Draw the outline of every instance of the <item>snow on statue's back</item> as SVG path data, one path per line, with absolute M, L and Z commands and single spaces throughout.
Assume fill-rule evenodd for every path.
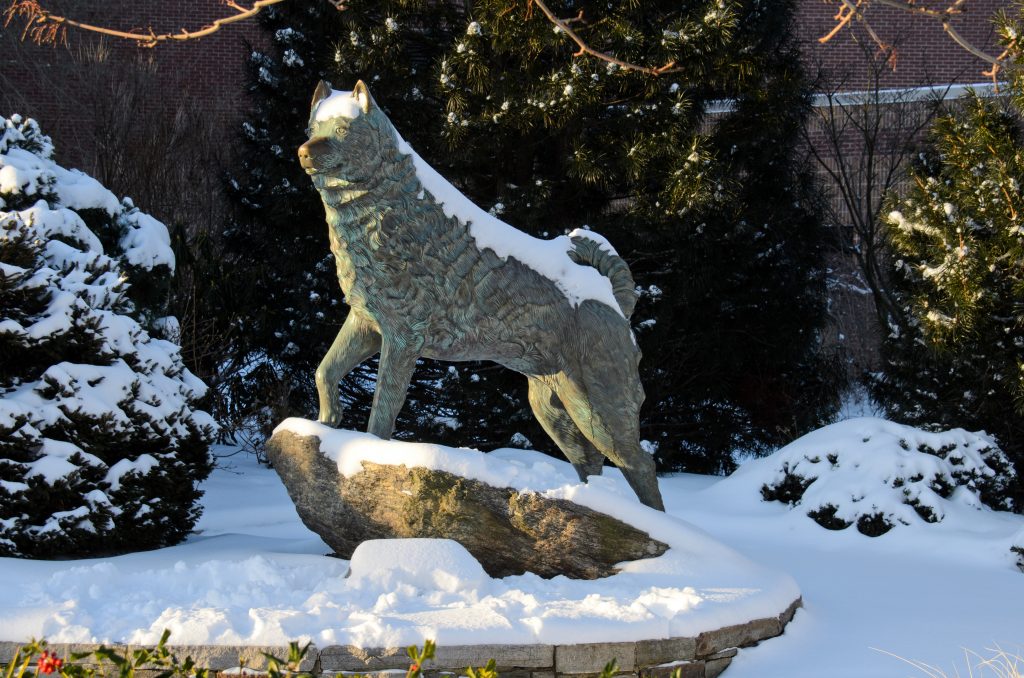
M 417 178 L 425 191 L 436 201 L 448 218 L 453 217 L 466 224 L 479 249 L 490 249 L 502 259 L 512 257 L 551 280 L 574 306 L 586 299 L 602 302 L 621 314 L 610 280 L 592 267 L 574 262 L 569 253 L 574 249 L 573 238 L 585 238 L 594 242 L 609 255 L 617 256 L 617 252 L 603 236 L 585 229 L 574 229 L 566 236 L 559 236 L 550 240 L 538 239 L 509 225 L 477 206 L 419 156 L 395 130 L 398 151 L 412 159 Z M 319 122 L 329 122 L 332 118 L 341 117 L 353 120 L 360 114 L 360 100 L 366 101 L 365 95 L 348 91 L 332 90 L 332 94 L 315 108 L 314 119 Z
M 635 285 L 627 265 L 602 237 L 578 230 L 552 240 L 535 239 L 481 210 L 431 168 L 403 141 L 361 81 L 351 92 L 338 92 L 322 81 L 314 94 L 309 124 L 310 139 L 299 148 L 299 160 L 323 198 L 339 280 L 351 309 L 341 331 L 317 371 L 321 421 L 336 426 L 342 422 L 337 383 L 359 363 L 380 351 L 380 370 L 368 431 L 389 439 L 418 357 L 455 361 L 492 360 L 529 377 L 529 400 L 535 416 L 576 468 L 581 479 L 601 473 L 602 455 L 617 464 L 642 502 L 661 509 L 653 460 L 639 445 L 638 414 L 644 396 L 637 369 L 640 356 L 628 321 L 636 301 Z

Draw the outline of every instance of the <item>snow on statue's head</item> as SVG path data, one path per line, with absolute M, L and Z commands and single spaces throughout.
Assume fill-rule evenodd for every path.
M 310 139 L 298 149 L 300 163 L 318 189 L 342 189 L 366 179 L 368 174 L 378 165 L 381 158 L 393 156 L 396 140 L 395 133 L 389 121 L 377 106 L 364 83 L 359 80 L 351 91 L 333 90 L 328 82 L 320 81 L 313 95 L 307 132 Z M 359 193 L 343 190 L 334 196 L 342 203 Z
M 336 117 L 354 119 L 362 113 L 369 113 L 375 104 L 364 82 L 358 80 L 352 91 L 345 91 L 333 90 L 327 81 L 321 80 L 314 93 L 311 105 L 311 121 L 326 121 Z

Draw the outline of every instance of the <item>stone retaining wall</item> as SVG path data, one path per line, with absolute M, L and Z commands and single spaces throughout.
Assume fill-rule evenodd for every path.
M 460 676 L 468 666 L 481 667 L 492 657 L 502 678 L 532 678 L 583 677 L 597 675 L 610 660 L 616 660 L 619 674 L 651 678 L 668 678 L 674 670 L 680 669 L 682 678 L 716 678 L 727 668 L 739 648 L 753 646 L 764 640 L 780 635 L 803 602 L 798 598 L 780 615 L 703 633 L 697 636 L 642 641 L 562 645 L 486 645 L 438 646 L 434 660 L 427 665 L 425 673 L 429 676 L 452 672 Z M 311 647 L 300 669 L 321 676 L 356 673 L 383 678 L 394 678 L 394 672 L 408 669 L 410 661 L 404 648 L 360 648 L 352 646 L 329 646 L 321 649 Z M 265 666 L 264 652 L 283 657 L 287 648 L 239 646 L 173 646 L 170 651 L 180 658 L 191 656 L 199 666 L 222 672 L 242 665 L 257 670 Z M 94 650 L 98 645 L 52 643 L 49 648 L 60 656 Z M 21 644 L 0 641 L 0 659 L 12 658 Z

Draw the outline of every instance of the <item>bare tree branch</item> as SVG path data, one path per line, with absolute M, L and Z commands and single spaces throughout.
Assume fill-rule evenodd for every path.
M 951 23 L 953 18 L 963 14 L 967 0 L 953 0 L 943 7 L 939 8 L 922 6 L 915 0 L 837 0 L 840 6 L 835 18 L 837 23 L 830 32 L 817 41 L 822 44 L 826 43 L 837 35 L 855 19 L 860 23 L 883 52 L 890 54 L 891 64 L 894 68 L 894 53 L 891 46 L 885 43 L 873 28 L 866 16 L 866 11 L 873 4 L 891 8 L 910 14 L 939 22 L 945 32 L 957 45 L 978 58 L 991 64 L 991 68 L 983 73 L 995 81 L 998 71 L 1013 65 L 1009 48 L 996 57 L 968 41 Z
M 66 43 L 66 32 L 69 27 L 136 42 L 137 46 L 152 48 L 164 42 L 192 40 L 207 36 L 220 30 L 225 25 L 254 17 L 265 7 L 281 3 L 287 0 L 254 0 L 251 6 L 245 6 L 234 0 L 222 0 L 226 6 L 236 10 L 236 14 L 218 19 L 200 29 L 192 31 L 184 29 L 177 33 L 156 33 L 151 27 L 145 32 L 119 30 L 87 23 L 53 13 L 44 7 L 39 0 L 10 0 L 10 4 L 4 12 L 4 27 L 9 26 L 17 17 L 25 22 L 22 39 L 29 38 L 37 44 L 53 45 L 59 43 Z M 548 20 L 579 47 L 576 57 L 585 54 L 628 70 L 632 70 L 655 76 L 682 71 L 673 61 L 657 67 L 637 65 L 592 48 L 571 28 L 570 24 L 584 22 L 582 11 L 577 17 L 564 19 L 557 17 L 543 0 L 527 0 L 528 16 L 535 4 Z M 340 12 L 346 9 L 345 0 L 326 0 Z
M 601 52 L 591 47 L 568 25 L 572 22 L 579 22 L 583 20 L 582 10 L 577 17 L 570 19 L 560 19 L 549 9 L 543 0 L 528 0 L 528 7 L 535 5 L 540 8 L 545 17 L 563 33 L 578 45 L 579 49 L 574 56 L 586 54 L 628 70 L 633 70 L 656 76 L 668 73 L 679 72 L 683 68 L 676 67 L 674 61 L 658 67 L 643 66 L 624 61 L 606 53 Z
M 54 44 L 66 42 L 66 31 L 68 27 L 123 39 L 135 41 L 138 46 L 152 48 L 163 42 L 192 40 L 204 37 L 216 32 L 226 25 L 254 17 L 267 6 L 280 3 L 286 0 L 255 0 L 249 8 L 231 0 L 224 0 L 225 5 L 235 10 L 236 14 L 218 19 L 200 29 L 192 31 L 183 29 L 178 33 L 157 33 L 150 27 L 147 32 L 125 31 L 90 24 L 52 13 L 41 5 L 39 0 L 13 0 L 4 12 L 4 27 L 19 17 L 25 21 L 22 38 L 28 37 L 37 44 Z M 339 0 L 328 0 L 340 10 L 345 5 Z

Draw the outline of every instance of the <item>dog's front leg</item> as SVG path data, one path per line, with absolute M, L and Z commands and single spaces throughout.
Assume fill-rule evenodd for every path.
M 403 342 L 391 340 L 385 337 L 381 351 L 378 377 L 367 431 L 383 439 L 389 439 L 393 431 L 396 418 L 405 400 L 408 388 L 414 371 L 417 354 L 413 349 Z
M 379 351 L 381 344 L 381 336 L 373 326 L 354 311 L 350 310 L 342 327 L 327 353 L 316 370 L 315 377 L 319 400 L 319 421 L 333 427 L 341 426 L 343 410 L 338 398 L 339 382 L 359 364 Z

